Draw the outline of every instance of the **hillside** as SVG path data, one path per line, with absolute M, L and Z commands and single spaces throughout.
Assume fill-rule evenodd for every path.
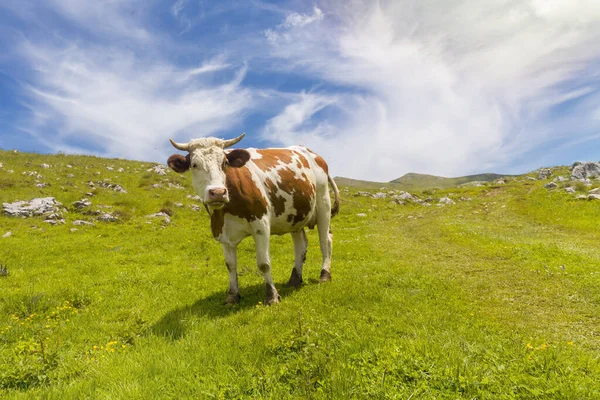
M 505 179 L 507 183 L 412 192 L 411 200 L 397 201 L 395 189 L 370 197 L 377 192 L 342 185 L 342 211 L 332 220 L 333 242 L 332 283 L 318 284 L 321 257 L 316 231 L 308 231 L 309 249 L 304 270 L 305 285 L 298 289 L 285 288 L 293 263 L 293 244 L 288 234 L 271 238 L 272 274 L 283 301 L 273 307 L 264 306 L 264 282 L 257 270 L 252 239 L 242 242 L 238 250 L 241 303 L 232 307 L 224 305 L 229 280 L 220 245 L 212 239 L 208 216 L 194 197 L 189 174 L 179 175 L 150 163 L 82 156 L 20 154 L 0 150 L 0 203 L 52 196 L 63 205 L 52 214 L 23 218 L 0 215 L 0 399 L 61 398 L 65 399 L 95 398 L 344 399 L 537 398 L 600 399 L 600 229 L 600 200 L 579 200 L 600 184 L 568 181 L 569 167 L 554 167 L 551 179 L 537 180 L 537 173 Z
M 491 173 L 478 174 L 452 178 L 448 178 L 431 175 L 414 173 L 407 173 L 401 177 L 391 181 L 393 183 L 398 183 L 414 190 L 435 188 L 438 189 L 442 189 L 460 186 L 467 183 L 480 181 L 483 182 L 490 182 L 511 175 L 503 175 Z
M 361 189 L 378 189 L 383 187 L 400 190 L 413 191 L 415 190 L 420 191 L 430 189 L 445 189 L 454 187 L 473 182 L 490 182 L 505 177 L 511 177 L 511 175 L 503 175 L 491 173 L 479 174 L 452 178 L 448 178 L 425 174 L 411 173 L 407 173 L 401 177 L 388 182 L 379 182 L 360 180 L 342 177 L 336 177 L 335 180 L 338 185 L 346 186 Z

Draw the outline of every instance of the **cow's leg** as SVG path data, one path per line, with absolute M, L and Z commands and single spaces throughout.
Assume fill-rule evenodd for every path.
M 279 302 L 280 297 L 275 286 L 274 285 L 271 273 L 270 248 L 270 233 L 264 229 L 260 234 L 255 234 L 254 237 L 256 248 L 256 259 L 258 268 L 262 274 L 265 281 L 266 293 L 266 297 L 265 304 L 268 305 Z
M 321 253 L 322 251 L 323 262 L 320 274 L 320 282 L 331 281 L 331 273 L 330 273 L 332 253 L 332 234 L 330 230 L 331 208 L 328 192 L 327 195 L 318 200 L 317 209 L 317 222 L 320 245 Z
M 301 286 L 303 282 L 302 275 L 302 270 L 306 257 L 307 248 L 308 242 L 304 229 L 296 232 L 291 233 L 294 245 L 294 256 L 295 254 L 294 266 L 291 273 L 291 276 L 287 284 L 290 287 L 297 287 Z
M 240 299 L 239 289 L 238 285 L 237 264 L 237 246 L 233 246 L 228 244 L 222 244 L 226 264 L 229 274 L 229 287 L 227 299 L 227 304 L 235 304 L 239 303 Z

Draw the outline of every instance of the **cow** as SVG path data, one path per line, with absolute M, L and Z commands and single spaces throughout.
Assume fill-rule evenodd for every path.
M 294 265 L 287 286 L 297 287 L 303 284 L 302 273 L 308 243 L 304 227 L 311 229 L 317 226 L 322 256 L 320 282 L 331 281 L 332 236 L 329 219 L 338 213 L 340 204 L 339 190 L 329 174 L 327 163 L 320 156 L 303 146 L 292 146 L 287 148 L 247 149 L 228 149 L 244 138 L 245 132 L 239 137 L 227 140 L 210 137 L 195 139 L 185 143 L 170 142 L 177 150 L 186 151 L 188 155 L 172 154 L 166 164 L 179 174 L 191 170 L 193 188 L 202 200 L 211 220 L 212 236 L 221 243 L 229 276 L 228 304 L 237 304 L 240 300 L 238 282 L 236 249 L 239 243 L 250 235 L 255 241 L 257 266 L 264 278 L 266 290 L 265 304 L 270 305 L 281 300 L 272 278 L 270 254 L 270 235 L 292 234 L 294 249 Z M 329 187 L 333 190 L 334 202 L 332 207 Z

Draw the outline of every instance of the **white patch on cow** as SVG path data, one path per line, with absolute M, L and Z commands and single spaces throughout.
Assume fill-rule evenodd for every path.
M 251 157 L 251 159 L 259 159 L 263 158 L 262 154 L 261 154 L 256 150 L 258 149 L 252 148 L 247 148 L 246 150 L 250 153 Z
M 201 196 L 204 203 L 207 203 L 209 198 L 208 194 L 208 190 L 213 189 L 222 189 L 226 188 L 226 177 L 222 167 L 225 153 L 221 147 L 216 145 L 207 148 L 201 147 L 197 147 L 195 144 L 199 145 L 203 139 L 197 139 L 191 142 L 190 151 L 190 169 L 192 176 L 192 184 L 196 192 Z

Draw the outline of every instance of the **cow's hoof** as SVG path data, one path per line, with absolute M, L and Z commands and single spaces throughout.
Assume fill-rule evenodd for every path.
M 241 298 L 241 297 L 238 292 L 238 294 L 229 294 L 227 298 L 226 304 L 231 305 L 235 305 L 239 303 Z
M 280 302 L 281 299 L 278 293 L 277 295 L 272 298 L 268 299 L 265 300 L 265 305 L 267 305 L 269 306 Z
M 331 281 L 331 275 L 329 271 L 322 269 L 320 275 L 320 282 L 326 282 Z
M 288 287 L 292 287 L 296 288 L 301 286 L 303 283 L 302 277 L 297 273 L 296 269 L 293 269 L 291 275 L 291 276 L 287 284 Z

